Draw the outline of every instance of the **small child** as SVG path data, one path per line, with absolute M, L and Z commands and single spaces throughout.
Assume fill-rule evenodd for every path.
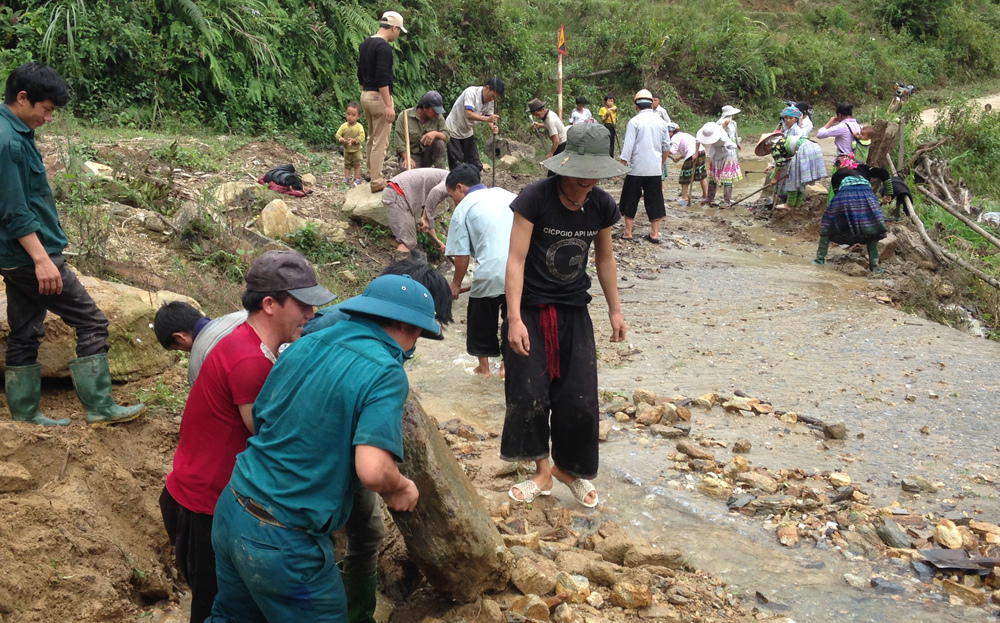
M 609 154 L 613 159 L 616 139 L 616 131 L 617 109 L 613 95 L 609 93 L 605 97 L 605 105 L 599 109 L 599 115 L 605 128 L 609 131 L 610 145 Z
M 337 141 L 344 145 L 345 179 L 345 187 L 360 185 L 363 181 L 361 174 L 362 151 L 364 142 L 366 138 L 363 125 L 358 122 L 360 117 L 360 105 L 354 102 L 347 104 L 345 112 L 346 122 L 341 125 L 336 134 Z
M 576 107 L 572 112 L 570 118 L 570 124 L 574 125 L 593 121 L 593 116 L 590 110 L 584 107 L 589 103 L 587 99 L 581 96 L 576 98 Z
M 855 136 L 854 146 L 855 160 L 859 163 L 866 163 L 868 158 L 870 146 L 871 146 L 874 129 L 872 125 L 864 125 Z

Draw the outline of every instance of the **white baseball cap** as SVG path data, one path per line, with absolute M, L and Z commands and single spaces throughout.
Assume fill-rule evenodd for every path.
M 398 12 L 392 11 L 386 11 L 381 18 L 381 24 L 390 26 L 399 27 L 403 33 L 408 33 L 407 29 L 403 26 L 403 17 Z

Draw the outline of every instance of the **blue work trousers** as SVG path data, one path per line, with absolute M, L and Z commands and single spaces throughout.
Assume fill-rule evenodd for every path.
M 272 525 L 252 516 L 235 496 L 232 489 L 227 488 L 220 498 L 215 511 L 212 540 L 216 556 L 218 591 L 208 623 L 281 623 L 288 622 L 347 623 L 347 600 L 340 574 L 336 565 L 333 539 L 328 536 L 313 536 L 308 533 Z

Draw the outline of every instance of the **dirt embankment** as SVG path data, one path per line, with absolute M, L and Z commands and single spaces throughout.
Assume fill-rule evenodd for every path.
M 178 423 L 155 407 L 137 422 L 106 428 L 90 428 L 82 423 L 82 410 L 71 388 L 64 383 L 45 387 L 42 410 L 52 417 L 73 417 L 74 424 L 65 428 L 45 428 L 6 421 L 0 428 L 0 594 L 0 618 L 10 622 L 76 621 L 82 623 L 133 620 L 141 608 L 170 598 L 173 593 L 173 573 L 157 501 L 176 446 Z M 130 400 L 135 387 L 156 385 L 155 379 L 115 390 L 119 400 Z M 179 370 L 165 380 L 175 386 L 184 382 Z

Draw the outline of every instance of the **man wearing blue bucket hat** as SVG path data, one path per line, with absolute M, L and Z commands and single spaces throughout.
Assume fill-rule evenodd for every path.
M 362 294 L 338 306 L 350 317 L 331 327 L 300 338 L 283 353 L 262 388 L 253 410 L 254 435 L 238 458 L 229 486 L 216 507 L 213 534 L 219 590 L 209 621 L 346 621 L 347 603 L 343 584 L 336 565 L 332 533 L 346 524 L 356 489 L 363 487 L 380 494 L 392 510 L 413 511 L 419 495 L 414 483 L 400 474 L 395 464 L 403 455 L 402 410 L 409 388 L 402 361 L 411 356 L 418 338 L 442 339 L 433 299 L 428 290 L 408 276 L 385 275 L 373 280 Z

